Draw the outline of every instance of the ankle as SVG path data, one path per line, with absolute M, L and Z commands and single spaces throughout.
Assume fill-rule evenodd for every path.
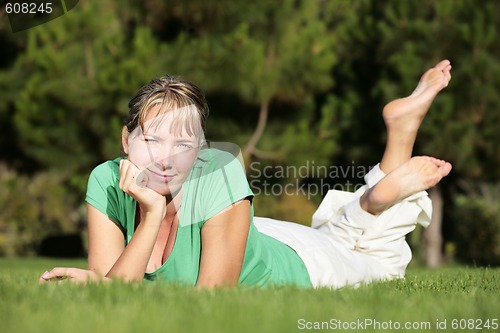
M 373 187 L 369 189 L 360 197 L 360 207 L 365 211 L 373 215 L 378 215 L 384 211 L 388 208 L 388 205 L 384 204 L 382 204 L 376 200 L 374 200 L 374 198 Z

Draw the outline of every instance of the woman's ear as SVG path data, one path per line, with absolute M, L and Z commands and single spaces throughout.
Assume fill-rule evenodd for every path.
M 124 153 L 128 155 L 129 153 L 129 149 L 128 140 L 129 134 L 128 130 L 126 126 L 125 125 L 122 129 L 122 145 Z
M 207 145 L 207 141 L 203 138 L 204 139 L 200 139 L 198 143 L 198 148 L 200 149 L 205 146 Z

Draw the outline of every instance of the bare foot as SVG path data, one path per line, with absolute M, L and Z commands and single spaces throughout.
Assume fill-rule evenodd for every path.
M 451 65 L 449 60 L 443 60 L 434 67 L 425 72 L 421 78 L 416 88 L 410 96 L 392 101 L 384 107 L 383 114 L 384 120 L 389 131 L 395 129 L 404 131 L 405 133 L 417 131 L 431 104 L 435 97 L 441 90 L 447 86 L 451 78 Z
M 420 156 L 412 158 L 397 168 L 387 175 L 373 187 L 368 190 L 360 199 L 361 207 L 366 211 L 372 214 L 379 214 L 397 202 L 414 194 L 428 189 L 434 186 L 444 177 L 448 175 L 452 167 L 450 163 L 432 157 L 424 156 Z

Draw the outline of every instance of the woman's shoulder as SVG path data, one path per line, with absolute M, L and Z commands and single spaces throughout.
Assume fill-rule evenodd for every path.
M 127 221 L 134 208 L 132 198 L 126 195 L 119 187 L 119 165 L 121 158 L 106 161 L 96 166 L 91 173 L 89 177 L 86 195 L 86 202 L 94 207 L 107 216 L 119 226 L 123 230 L 125 230 Z
M 240 200 L 253 196 L 246 177 L 242 163 L 241 156 L 234 151 L 221 149 L 210 147 L 201 150 L 196 163 L 189 178 L 185 181 L 184 188 L 182 210 L 182 219 L 180 222 L 183 227 L 185 223 L 194 224 L 203 223 L 223 210 Z
M 92 171 L 89 177 L 89 184 L 99 183 L 102 186 L 106 186 L 116 184 L 118 184 L 120 177 L 119 166 L 121 158 L 117 158 L 115 159 L 106 161 L 96 166 Z
M 223 169 L 227 172 L 228 171 L 244 172 L 244 165 L 242 157 L 241 151 L 238 146 L 232 144 L 230 145 L 226 144 L 220 148 L 219 146 L 202 149 L 200 152 L 197 163 L 194 167 L 199 167 L 203 168 L 205 172 L 211 172 Z
M 123 158 L 117 158 L 115 159 L 106 161 L 98 165 L 92 170 L 91 175 L 98 176 L 111 177 L 109 176 L 114 177 L 118 176 L 119 179 L 119 168 L 120 160 Z

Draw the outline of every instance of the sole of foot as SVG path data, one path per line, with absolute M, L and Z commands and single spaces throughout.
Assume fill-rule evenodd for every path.
M 406 131 L 418 130 L 420 124 L 437 94 L 448 85 L 451 79 L 451 63 L 447 60 L 443 60 L 434 67 L 425 72 L 421 78 L 415 90 L 410 96 L 394 100 L 385 106 L 383 112 L 383 117 L 388 129 L 396 127 L 401 128 Z
M 381 181 L 371 188 L 367 200 L 368 204 L 365 206 L 366 210 L 373 214 L 378 214 L 391 206 L 395 203 L 408 197 L 414 194 L 428 189 L 439 183 L 441 179 L 448 175 L 452 168 L 451 164 L 447 162 L 433 157 L 423 156 L 418 156 L 412 158 L 385 176 Z

